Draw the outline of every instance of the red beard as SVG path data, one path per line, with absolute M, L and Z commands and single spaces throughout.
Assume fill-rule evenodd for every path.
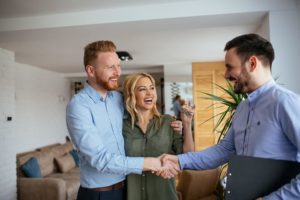
M 115 82 L 110 82 L 110 79 L 117 79 L 117 80 L 120 78 L 115 76 L 114 77 L 110 77 L 108 80 L 104 80 L 97 76 L 96 79 L 97 84 L 102 87 L 108 91 L 115 90 L 117 90 L 119 86 L 118 83 L 118 81 Z

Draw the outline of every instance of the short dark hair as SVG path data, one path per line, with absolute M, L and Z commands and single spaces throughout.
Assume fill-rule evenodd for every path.
M 91 65 L 93 61 L 97 58 L 99 52 L 116 52 L 116 47 L 115 45 L 112 41 L 108 41 L 103 40 L 99 41 L 96 41 L 89 44 L 85 47 L 84 52 L 84 59 L 83 57 L 84 63 L 84 67 L 88 66 L 86 65 Z
M 181 98 L 181 96 L 177 94 L 175 97 L 175 100 L 177 100 Z
M 274 59 L 275 55 L 274 50 L 271 43 L 267 40 L 257 34 L 256 34 L 250 33 L 252 34 L 247 34 L 238 36 L 226 43 L 224 50 L 225 51 L 227 51 L 232 48 L 236 48 L 236 49 L 237 54 L 241 60 L 242 64 L 253 55 L 257 56 L 262 61 L 263 65 L 272 67 L 272 63 Z

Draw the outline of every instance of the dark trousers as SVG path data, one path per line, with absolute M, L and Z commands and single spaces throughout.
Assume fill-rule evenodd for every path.
M 78 193 L 77 200 L 125 200 L 125 188 L 115 190 L 105 191 L 94 191 L 80 186 Z

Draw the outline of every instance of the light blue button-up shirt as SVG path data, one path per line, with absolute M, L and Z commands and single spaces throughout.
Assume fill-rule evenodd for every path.
M 122 95 L 116 91 L 109 91 L 105 99 L 94 89 L 87 83 L 86 83 L 83 90 L 73 96 L 67 107 L 66 116 L 67 126 L 71 137 L 75 145 L 79 152 L 80 162 L 80 180 L 81 186 L 88 188 L 92 188 L 108 186 L 124 180 L 127 174 L 132 173 L 141 174 L 143 166 L 144 158 L 138 157 L 133 158 L 125 156 L 123 135 L 122 137 L 123 115 L 124 111 Z
M 227 162 L 230 155 L 233 154 L 250 156 L 266 158 L 295 161 L 300 162 L 300 96 L 276 84 L 273 79 L 258 89 L 251 93 L 245 101 L 241 102 L 236 111 L 232 125 L 225 137 L 219 144 L 200 152 L 192 152 L 185 154 L 179 155 L 180 164 L 182 169 L 205 169 L 214 168 Z M 290 199 L 288 200 L 300 199 L 300 175 L 278 190 L 263 198 L 275 200 L 280 199 Z

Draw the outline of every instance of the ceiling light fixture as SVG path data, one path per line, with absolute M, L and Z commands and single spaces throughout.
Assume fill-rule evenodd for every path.
M 116 52 L 118 56 L 121 61 L 128 61 L 133 59 L 131 55 L 126 51 L 118 51 Z

